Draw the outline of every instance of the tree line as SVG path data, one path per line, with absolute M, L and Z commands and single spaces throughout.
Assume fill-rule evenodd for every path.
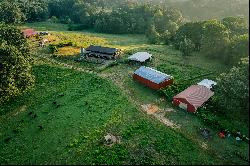
M 189 22 L 184 24 L 177 30 L 172 42 L 176 49 L 182 50 L 184 56 L 189 56 L 193 52 L 200 52 L 200 55 L 209 57 L 217 59 L 222 62 L 228 65 L 235 65 L 239 62 L 241 58 L 248 57 L 249 55 L 249 43 L 248 30 L 249 30 L 247 22 L 245 18 L 241 17 L 228 17 L 221 20 L 212 19 L 212 20 L 196 22 Z

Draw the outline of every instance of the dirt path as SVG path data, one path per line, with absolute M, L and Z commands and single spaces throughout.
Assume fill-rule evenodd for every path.
M 154 104 L 147 104 L 145 105 L 141 105 L 142 109 L 146 112 L 148 113 L 146 114 L 152 115 L 158 120 L 167 126 L 174 129 L 180 128 L 180 125 L 178 125 L 173 122 L 167 118 L 166 117 L 166 112 L 170 112 L 175 110 L 171 109 L 168 110 L 168 111 L 161 109 L 156 105 Z
M 86 69 L 79 67 L 75 67 L 77 66 L 72 65 L 62 62 L 59 61 L 48 57 L 46 56 L 38 55 L 38 57 L 46 60 L 51 63 L 59 65 L 66 68 L 76 70 L 76 71 L 88 73 L 92 74 L 96 74 L 98 73 L 87 69 Z

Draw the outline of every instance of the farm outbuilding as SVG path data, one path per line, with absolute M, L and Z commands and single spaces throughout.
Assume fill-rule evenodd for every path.
M 158 90 L 172 84 L 173 82 L 173 77 L 169 75 L 156 70 L 148 67 L 142 66 L 134 72 L 133 77 L 136 80 L 149 87 L 153 89 Z
M 134 61 L 141 62 L 141 63 L 151 59 L 152 57 L 152 55 L 146 52 L 138 52 L 134 54 L 127 58 L 130 60 Z
M 117 48 L 113 48 L 98 46 L 94 46 L 93 45 L 89 46 L 89 47 L 84 50 L 86 50 L 85 55 L 86 56 L 94 57 L 98 58 L 109 59 L 115 59 L 120 55 L 121 51 L 121 50 Z
M 198 83 L 198 85 L 202 85 L 205 86 L 210 89 L 215 85 L 217 85 L 217 83 L 216 82 L 212 80 L 205 79 L 203 80 L 202 81 Z
M 38 34 L 34 29 L 25 29 L 23 30 L 22 31 L 22 32 L 24 36 L 24 37 L 28 38 L 34 36 Z
M 200 85 L 193 85 L 191 86 L 185 90 L 173 97 L 173 104 L 178 106 L 181 108 L 186 110 L 190 112 L 196 112 L 196 110 L 204 104 L 208 99 L 214 95 L 214 92 L 213 92 L 208 88 L 206 86 Z

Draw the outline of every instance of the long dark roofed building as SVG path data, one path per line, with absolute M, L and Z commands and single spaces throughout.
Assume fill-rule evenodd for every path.
M 90 45 L 89 47 L 84 50 L 86 50 L 86 54 L 85 55 L 89 56 L 93 56 L 98 58 L 111 59 L 115 59 L 120 55 L 121 51 L 120 49 L 116 48 L 112 48 L 106 47 L 96 46 Z

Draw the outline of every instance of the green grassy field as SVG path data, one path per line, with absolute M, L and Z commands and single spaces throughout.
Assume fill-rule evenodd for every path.
M 140 112 L 126 97 L 120 93 L 118 88 L 110 82 L 93 75 L 86 74 L 48 65 L 36 65 L 33 69 L 37 79 L 34 89 L 13 101 L 1 107 L 2 112 L 8 113 L 1 116 L 1 146 L 0 164 L 7 164 L 102 164 L 190 164 L 196 164 L 200 163 L 211 164 L 222 161 L 218 161 L 186 137 L 163 126 L 163 125 Z M 102 141 L 106 133 L 111 133 L 121 137 L 121 143 L 111 147 L 107 147 L 103 145 Z M 30 116 L 29 112 L 34 112 Z M 56 106 L 53 102 L 57 102 Z M 35 113 L 37 117 L 33 117 Z M 41 130 L 38 126 L 42 126 Z
M 144 35 L 115 35 L 95 33 L 90 31 L 72 32 L 67 31 L 67 25 L 56 25 L 45 23 L 26 24 L 26 27 L 32 27 L 38 30 L 43 28 L 51 31 L 52 44 L 57 44 L 61 42 L 72 42 L 76 44 L 71 48 L 65 48 L 54 55 L 50 54 L 46 48 L 36 48 L 37 41 L 30 42 L 32 47 L 32 52 L 36 62 L 33 68 L 37 83 L 33 89 L 0 107 L 0 121 L 2 125 L 0 129 L 1 147 L 0 163 L 7 164 L 129 164 L 249 164 L 249 145 L 244 142 L 236 142 L 233 137 L 222 139 L 217 136 L 217 131 L 204 124 L 202 120 L 192 114 L 177 109 L 158 92 L 152 90 L 133 80 L 131 75 L 140 65 L 125 62 L 128 56 L 138 51 L 147 51 L 153 55 L 153 60 L 145 65 L 156 68 L 174 76 L 177 81 L 190 80 L 192 84 L 206 78 L 214 79 L 221 73 L 228 70 L 227 67 L 213 60 L 197 55 L 190 56 L 184 59 L 179 52 L 170 46 L 160 45 L 149 45 Z M 116 65 L 105 67 L 91 63 L 83 62 L 76 62 L 72 60 L 78 56 L 75 51 L 80 47 L 84 47 L 91 43 L 121 48 L 123 52 L 122 56 Z M 181 127 L 177 129 L 173 129 L 160 122 L 157 118 L 144 112 L 141 106 L 148 104 L 155 105 L 164 111 L 164 117 Z M 97 74 L 89 74 L 69 69 L 65 69 L 46 60 L 42 60 L 41 56 L 85 69 L 97 71 Z M 103 139 L 108 132 L 121 137 L 121 143 L 110 147 L 103 145 Z M 196 129 L 202 127 L 210 128 L 213 138 L 208 140 L 203 139 Z M 235 120 L 228 122 L 240 127 L 244 126 L 244 132 L 248 135 L 248 125 L 243 122 Z M 33 118 L 34 113 L 38 116 Z

